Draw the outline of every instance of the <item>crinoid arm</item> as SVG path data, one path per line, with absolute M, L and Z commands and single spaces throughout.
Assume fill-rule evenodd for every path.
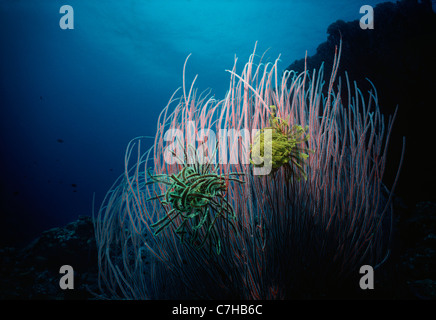
M 273 105 L 269 107 L 271 108 L 271 115 L 269 120 L 270 126 L 262 129 L 258 132 L 251 147 L 251 154 L 252 156 L 251 163 L 256 166 L 270 165 L 272 169 L 271 174 L 277 172 L 281 167 L 285 166 L 291 175 L 289 179 L 293 177 L 298 181 L 303 177 L 306 181 L 307 177 L 304 167 L 305 161 L 308 157 L 311 150 L 305 148 L 304 144 L 309 140 L 309 135 L 305 133 L 308 131 L 308 126 L 304 127 L 300 125 L 289 125 L 288 121 L 277 117 L 276 112 L 277 108 Z M 267 143 L 271 143 L 272 154 L 269 158 L 264 151 Z M 271 142 L 268 142 L 265 138 L 265 130 L 271 130 L 272 136 Z
M 148 199 L 149 201 L 158 200 L 165 210 L 165 215 L 156 222 L 151 225 L 156 236 L 172 225 L 174 231 L 179 237 L 181 242 L 185 242 L 188 237 L 191 246 L 200 249 L 208 242 L 210 248 L 215 247 L 219 255 L 221 248 L 221 243 L 219 234 L 217 231 L 217 221 L 220 219 L 227 220 L 233 229 L 237 230 L 235 225 L 236 217 L 232 205 L 226 200 L 227 188 L 226 184 L 230 181 L 240 184 L 245 182 L 235 177 L 241 173 L 218 174 L 214 168 L 208 163 L 204 165 L 190 164 L 184 162 L 181 169 L 176 173 L 169 175 L 154 175 L 149 171 L 150 179 L 150 183 L 162 183 L 166 186 L 166 190 L 163 194 L 157 195 Z

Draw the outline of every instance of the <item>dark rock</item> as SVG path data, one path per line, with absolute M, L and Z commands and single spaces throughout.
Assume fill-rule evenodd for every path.
M 80 217 L 77 221 L 70 223 L 64 227 L 50 229 L 42 233 L 40 237 L 31 242 L 28 246 L 20 250 L 9 248 L 0 249 L 0 299 L 91 299 L 94 295 L 90 292 L 97 292 L 97 254 L 92 221 L 89 217 Z M 74 290 L 62 290 L 59 285 L 59 281 L 63 274 L 58 273 L 61 265 L 69 265 L 73 267 L 74 273 Z
M 410 281 L 407 283 L 410 289 L 417 298 L 422 299 L 428 300 L 432 300 L 436 299 L 436 281 L 434 280 L 429 279 L 426 279 L 422 280 Z
M 434 285 L 436 280 L 436 203 L 428 202 L 419 202 L 411 212 L 400 217 L 398 229 L 399 240 L 401 244 L 401 252 L 398 263 L 400 271 L 407 286 L 410 293 L 417 298 L 436 299 L 436 293 Z
M 328 85 L 335 49 L 342 38 L 342 52 L 338 74 L 342 79 L 342 96 L 344 103 L 348 101 L 344 84 L 346 70 L 351 81 L 355 81 L 364 94 L 373 87 L 366 79 L 371 80 L 377 90 L 381 112 L 386 115 L 392 115 L 398 105 L 398 112 L 390 140 L 385 177 L 386 185 L 391 186 L 397 170 L 402 147 L 402 137 L 406 136 L 406 151 L 400 178 L 395 192 L 411 207 L 417 202 L 427 200 L 436 201 L 434 182 L 436 170 L 430 148 L 434 143 L 434 117 L 430 116 L 433 112 L 434 100 L 434 90 L 436 86 L 436 60 L 434 56 L 434 45 L 436 41 L 436 15 L 432 10 L 430 1 L 405 0 L 394 3 L 381 3 L 374 8 L 374 29 L 360 30 L 358 19 L 351 22 L 337 21 L 329 26 L 327 41 L 319 45 L 315 55 L 307 58 L 307 69 L 311 71 L 325 61 L 325 80 Z M 286 69 L 300 72 L 304 70 L 304 58 L 295 62 Z

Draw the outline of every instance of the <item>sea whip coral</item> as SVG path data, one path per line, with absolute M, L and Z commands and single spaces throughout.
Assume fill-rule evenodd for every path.
M 216 100 L 207 93 L 198 94 L 194 88 L 195 78 L 188 92 L 185 86 L 185 63 L 183 75 L 183 95 L 175 100 L 176 91 L 160 115 L 153 146 L 144 153 L 141 147 L 144 139 L 136 138 L 129 143 L 125 157 L 125 170 L 108 193 L 94 219 L 98 253 L 100 287 L 104 295 L 115 298 L 142 299 L 211 298 L 271 299 L 321 295 L 326 294 L 357 273 L 361 265 L 368 264 L 376 268 L 388 257 L 392 212 L 391 197 L 396 181 L 389 192 L 382 183 L 389 137 L 395 115 L 386 124 L 380 112 L 375 91 L 369 93 L 367 101 L 355 84 L 352 91 L 347 77 L 348 100 L 345 105 L 341 97 L 341 86 L 335 87 L 341 47 L 336 53 L 328 86 L 324 96 L 323 65 L 318 71 L 288 72 L 279 75 L 276 63 L 263 63 L 254 52 L 241 72 L 236 71 L 236 63 L 230 72 L 230 87 L 224 99 Z M 168 191 L 171 176 L 175 182 L 183 176 L 208 173 L 190 169 L 186 164 L 165 162 L 165 153 L 171 141 L 165 141 L 165 131 L 178 130 L 184 138 L 195 136 L 207 129 L 216 132 L 222 129 L 254 132 L 271 127 L 275 124 L 277 133 L 280 126 L 297 129 L 301 150 L 296 172 L 306 179 L 290 179 L 288 164 L 292 165 L 292 156 L 275 157 L 274 174 L 254 175 L 256 166 L 249 162 L 210 162 L 207 169 L 213 173 L 217 183 L 217 190 L 193 190 L 193 184 L 181 184 Z M 218 194 L 230 219 L 217 219 L 205 229 L 199 214 L 193 223 L 184 219 L 173 219 L 174 207 L 182 213 L 195 206 L 201 206 Z M 227 139 L 225 146 L 218 144 L 214 152 L 223 151 L 235 159 L 247 159 L 250 155 L 250 145 L 256 144 L 256 137 L 248 145 L 239 139 Z M 183 151 L 204 149 L 208 145 L 205 140 L 183 139 L 179 146 Z M 198 246 L 198 240 L 210 237 L 215 245 L 220 238 L 219 250 Z M 180 241 L 180 234 L 192 230 L 193 241 Z M 191 198 L 179 198 L 179 192 L 193 192 Z M 173 224 L 173 228 L 160 228 L 161 224 Z M 206 197 L 196 198 L 201 191 Z

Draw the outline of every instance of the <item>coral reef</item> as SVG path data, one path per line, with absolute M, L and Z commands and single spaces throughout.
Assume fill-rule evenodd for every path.
M 0 248 L 0 300 L 18 299 L 22 300 L 35 299 L 47 300 L 52 299 L 60 300 L 69 299 L 97 299 L 98 287 L 98 270 L 93 225 L 90 217 L 82 217 L 65 226 L 48 230 L 24 248 L 14 248 L 10 247 Z M 398 214 L 394 224 L 394 245 L 390 256 L 387 262 L 376 275 L 375 289 L 368 292 L 360 290 L 350 294 L 345 298 L 392 299 L 436 299 L 435 253 L 434 248 L 436 223 L 436 203 L 430 202 L 421 202 L 411 209 L 407 208 L 396 198 L 394 211 Z M 67 262 L 75 267 L 76 277 L 76 289 L 68 291 L 61 290 L 58 284 L 60 276 L 58 268 Z M 333 298 L 334 296 L 327 295 L 323 298 Z M 66 256 L 66 252 L 69 259 L 60 258 Z
M 428 1 L 404 1 L 380 4 L 375 9 L 375 30 L 361 30 L 356 22 L 339 21 L 329 26 L 327 42 L 319 46 L 316 56 L 295 62 L 283 76 L 285 86 L 272 88 L 271 79 L 278 78 L 276 65 L 249 62 L 239 74 L 235 66 L 231 71 L 231 93 L 221 101 L 196 93 L 193 86 L 178 99 L 170 98 L 176 105 L 175 109 L 165 108 L 161 114 L 153 150 L 142 152 L 140 139 L 132 141 L 127 148 L 125 173 L 114 183 L 95 220 L 96 246 L 91 219 L 83 218 L 65 227 L 49 230 L 24 249 L 0 248 L 0 299 L 87 299 L 99 297 L 91 292 L 114 298 L 305 298 L 436 299 L 434 261 L 436 208 L 433 189 L 434 167 L 430 157 L 416 156 L 428 149 L 433 119 L 425 115 L 431 106 L 436 66 L 431 46 L 435 41 L 435 16 Z M 218 177 L 229 177 L 232 172 L 243 173 L 244 184 L 226 180 L 222 190 L 234 210 L 235 228 L 223 220 L 216 223 L 215 239 L 220 239 L 220 251 L 195 248 L 189 241 L 181 242 L 174 228 L 163 228 L 157 236 L 153 225 L 165 219 L 166 210 L 178 202 L 161 203 L 158 196 L 166 193 L 168 184 L 147 178 L 147 167 L 153 167 L 152 174 L 179 177 L 182 166 L 165 164 L 163 137 L 168 128 L 179 129 L 189 137 L 191 128 L 183 125 L 194 119 L 194 133 L 216 124 L 214 128 L 247 127 L 267 128 L 274 116 L 291 125 L 307 126 L 309 136 L 303 147 L 315 151 L 301 165 L 308 180 L 288 179 L 284 168 L 278 167 L 273 176 L 253 177 L 249 163 L 244 166 L 212 166 Z M 375 290 L 362 291 L 356 287 L 356 267 L 363 263 L 376 264 Z M 77 283 L 75 291 L 59 290 L 59 266 L 69 264 L 75 267 Z M 397 193 L 401 198 L 389 193 L 382 182 L 383 171 L 389 188 L 394 185 L 401 156 L 402 136 L 407 136 L 407 151 Z M 346 84 L 348 79 L 357 80 L 350 90 L 335 91 L 333 85 L 338 74 Z M 381 129 L 392 130 L 386 169 Z M 399 104 L 399 109 L 394 128 L 390 120 L 386 128 L 381 113 L 392 114 Z M 355 93 L 360 100 L 373 101 L 372 108 L 358 108 L 351 98 Z M 343 46 L 340 65 L 334 52 L 341 37 Z M 207 231 L 199 229 L 199 239 L 207 238 Z M 326 79 L 319 66 L 325 61 Z M 240 148 L 233 156 L 244 156 Z M 273 116 L 270 105 L 278 106 Z M 230 141 L 230 151 L 238 143 Z M 376 87 L 378 91 L 362 96 Z M 415 203 L 419 199 L 434 201 Z M 323 87 L 322 78 L 329 84 Z M 367 135 L 363 128 L 370 128 Z

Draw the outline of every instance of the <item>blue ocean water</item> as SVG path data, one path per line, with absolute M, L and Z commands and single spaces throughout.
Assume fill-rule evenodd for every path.
M 239 0 L 204 1 L 200 0 L 110 0 L 104 1 L 0 0 L 0 138 L 2 171 L 0 195 L 0 245 L 22 245 L 46 229 L 66 224 L 81 215 L 91 215 L 93 194 L 98 205 L 114 181 L 122 171 L 126 145 L 132 138 L 142 135 L 154 136 L 158 115 L 176 89 L 182 85 L 182 70 L 185 59 L 191 53 L 187 69 L 188 84 L 198 73 L 197 86 L 201 91 L 210 87 L 217 98 L 223 98 L 228 86 L 229 74 L 224 70 L 232 68 L 236 54 L 240 71 L 252 52 L 256 41 L 258 54 L 268 50 L 266 57 L 272 62 L 281 54 L 279 68 L 283 70 L 295 60 L 315 53 L 318 45 L 327 39 L 327 26 L 338 19 L 349 21 L 361 18 L 359 10 L 362 5 L 375 5 L 383 1 L 333 0 L 329 1 L 315 0 Z M 63 5 L 70 5 L 74 10 L 74 30 L 63 30 L 58 23 L 63 15 L 59 11 Z

